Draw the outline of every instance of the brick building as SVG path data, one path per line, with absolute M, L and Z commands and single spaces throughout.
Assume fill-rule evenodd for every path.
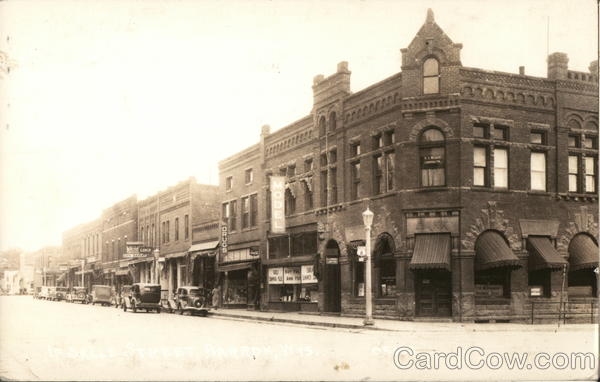
M 141 260 L 127 258 L 126 254 L 127 248 L 127 243 L 134 243 L 138 241 L 137 230 L 138 219 L 137 197 L 133 195 L 103 210 L 101 217 L 102 225 L 103 229 L 102 234 L 102 247 L 101 252 L 102 270 L 102 279 L 98 280 L 97 284 L 104 284 L 114 286 L 119 290 L 120 286 L 130 284 L 139 280 L 139 269 L 134 266 L 136 262 Z
M 139 204 L 139 215 L 138 234 L 141 242 L 145 245 L 159 250 L 159 281 L 166 295 L 172 294 L 178 286 L 188 285 L 194 281 L 191 274 L 192 260 L 189 254 L 192 243 L 192 227 L 215 221 L 219 214 L 217 186 L 197 184 L 196 179 L 192 177 L 143 200 Z M 148 282 L 155 279 L 153 275 L 152 256 L 140 262 L 140 274 L 141 280 Z M 212 237 L 217 236 L 215 230 Z
M 350 92 L 350 70 L 344 61 L 330 77 L 316 76 L 313 83 L 314 105 L 309 115 L 273 133 L 264 128 L 259 143 L 219 163 L 223 219 L 228 227 L 227 250 L 220 255 L 219 270 L 238 287 L 224 286 L 224 293 L 238 296 L 252 285 L 248 272 L 238 275 L 240 270 L 258 269 L 262 309 L 322 311 L 354 315 L 364 315 L 364 264 L 357 255 L 357 247 L 364 245 L 365 232 L 361 214 L 368 206 L 375 214 L 372 233 L 374 315 L 400 319 L 444 318 L 456 321 L 525 320 L 533 302 L 550 312 L 558 309 L 564 277 L 564 298 L 574 310 L 578 303 L 589 304 L 597 295 L 597 279 L 592 270 L 598 266 L 598 209 L 597 186 L 598 126 L 598 66 L 595 60 L 587 73 L 569 70 L 567 54 L 554 52 L 547 58 L 548 73 L 546 78 L 507 73 L 464 67 L 460 60 L 461 44 L 454 43 L 436 23 L 430 10 L 423 25 L 402 55 L 401 71 L 356 93 Z M 274 175 L 285 176 L 286 234 L 271 234 L 269 178 Z M 254 258 L 240 258 L 228 264 L 233 247 L 260 254 L 260 268 Z M 244 198 L 256 194 L 256 202 L 245 205 Z M 256 210 L 256 227 L 246 219 Z M 250 183 L 246 175 L 249 168 L 252 174 Z
M 102 236 L 103 226 L 100 218 L 95 220 L 81 224 L 68 230 L 63 233 L 62 243 L 63 255 L 63 262 L 68 269 L 60 278 L 67 287 L 82 285 L 82 273 L 83 275 L 83 284 L 89 286 L 101 280 L 98 273 L 94 274 L 94 269 L 100 269 L 102 257 Z M 82 270 L 82 263 L 84 268 Z

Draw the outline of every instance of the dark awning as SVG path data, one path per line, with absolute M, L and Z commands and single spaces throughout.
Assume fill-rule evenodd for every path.
M 486 231 L 478 239 L 475 246 L 476 255 L 475 258 L 475 270 L 484 270 L 499 267 L 520 267 L 519 260 L 514 254 L 506 242 L 499 233 L 492 231 Z
M 422 234 L 416 235 L 413 255 L 409 267 L 411 269 L 444 269 L 450 271 L 450 261 L 451 239 L 450 234 L 443 233 L 445 234 Z
M 527 249 L 529 252 L 529 259 L 528 263 L 529 267 L 529 271 L 533 271 L 543 269 L 560 270 L 568 262 L 556 251 L 549 238 L 538 236 L 531 236 L 527 238 Z
M 218 268 L 219 272 L 226 272 L 252 268 L 251 267 L 256 263 L 254 262 L 244 262 L 242 263 L 229 264 L 223 265 L 219 265 Z
M 598 247 L 590 237 L 584 234 L 579 234 L 572 239 L 569 248 L 569 258 L 570 270 L 573 271 L 589 268 L 594 268 L 599 266 L 599 251 Z

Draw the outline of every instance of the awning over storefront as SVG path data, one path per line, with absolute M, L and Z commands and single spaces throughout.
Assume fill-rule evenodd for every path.
M 529 252 L 529 271 L 545 269 L 560 270 L 568 262 L 556 251 L 549 238 L 538 236 L 531 236 L 527 238 L 527 249 Z
M 411 269 L 444 269 L 450 271 L 450 261 L 451 239 L 450 234 L 439 234 L 422 234 L 416 235 L 413 255 L 409 267 Z
M 506 242 L 499 233 L 492 231 L 487 231 L 480 236 L 477 241 L 475 247 L 476 254 L 475 259 L 475 270 L 484 270 L 499 267 L 520 267 L 519 260 L 514 254 Z
M 186 255 L 187 253 L 187 251 L 182 252 L 172 253 L 164 255 L 165 260 L 166 259 L 170 259 L 182 257 Z
M 251 268 L 256 262 L 245 262 L 241 263 L 231 264 L 219 265 L 218 268 L 219 272 L 227 272 Z
M 583 269 L 599 267 L 599 251 L 598 247 L 590 237 L 584 234 L 579 234 L 573 238 L 569 246 L 569 257 L 570 271 L 574 271 Z
M 219 243 L 218 239 L 215 241 L 211 241 L 192 245 L 188 250 L 188 252 L 194 252 L 206 250 L 211 250 L 216 248 Z

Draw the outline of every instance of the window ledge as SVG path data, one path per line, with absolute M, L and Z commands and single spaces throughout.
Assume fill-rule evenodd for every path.
M 472 191 L 479 192 L 486 192 L 505 193 L 509 193 L 513 192 L 511 189 L 507 188 L 497 188 L 491 187 L 477 186 L 473 186 L 469 189 Z
M 448 186 L 432 186 L 430 187 L 421 187 L 414 192 L 431 192 L 446 191 L 450 190 Z
M 539 196 L 546 195 L 551 195 L 551 192 L 546 191 L 534 190 L 530 190 L 526 192 L 530 195 L 541 195 Z

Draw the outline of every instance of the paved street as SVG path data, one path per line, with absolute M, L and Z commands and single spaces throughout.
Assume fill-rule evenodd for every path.
M 425 324 L 418 330 L 398 332 L 321 328 L 228 319 L 213 317 L 206 318 L 168 314 L 122 312 L 114 308 L 35 300 L 30 296 L 2 296 L 0 300 L 0 374 L 3 379 L 42 380 L 191 380 L 224 379 L 245 380 L 268 379 L 272 380 L 295 379 L 359 380 L 363 379 L 386 380 L 423 380 L 444 379 L 448 380 L 517 379 L 552 380 L 593 379 L 595 371 L 566 368 L 561 370 L 551 367 L 546 370 L 531 369 L 522 371 L 505 368 L 472 370 L 465 367 L 450 371 L 442 364 L 439 369 L 419 370 L 414 367 L 403 371 L 394 365 L 394 351 L 401 346 L 409 347 L 416 352 L 455 352 L 457 347 L 467 348 L 477 346 L 486 352 L 526 351 L 532 358 L 535 352 L 592 352 L 597 356 L 597 325 L 572 325 L 560 328 L 528 330 L 522 326 L 505 325 L 506 331 L 480 331 L 458 330 L 451 332 L 439 332 L 435 323 Z

